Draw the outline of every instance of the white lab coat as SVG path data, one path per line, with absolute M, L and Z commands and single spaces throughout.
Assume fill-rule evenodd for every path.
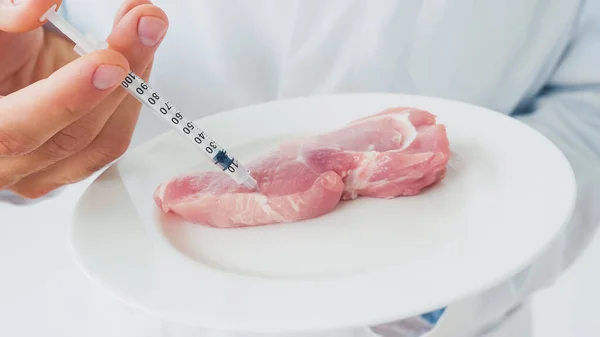
M 458 303 L 450 303 L 434 336 L 474 336 L 493 329 L 493 336 L 527 336 L 523 327 L 509 331 L 506 317 L 535 291 L 552 283 L 586 245 L 600 219 L 600 182 L 600 2 L 579 0 L 504 0 L 500 1 L 446 0 L 252 0 L 154 0 L 170 17 L 170 30 L 157 55 L 150 83 L 194 119 L 228 109 L 266 101 L 308 95 L 343 92 L 396 92 L 439 96 L 478 104 L 518 118 L 544 133 L 564 151 L 575 170 L 579 189 L 576 213 L 568 227 L 551 249 L 528 268 L 493 289 Z M 101 38 L 107 37 L 119 0 L 64 0 L 62 14 L 80 29 Z M 160 323 L 150 318 L 142 318 L 132 311 L 121 310 L 113 314 L 123 316 L 111 336 L 159 336 Z M 142 114 L 132 147 L 168 129 L 151 114 Z M 118 324 L 105 310 L 98 320 Z M 86 317 L 94 316 L 95 305 L 91 304 L 80 310 L 92 310 Z M 68 315 L 61 315 L 65 325 L 70 324 Z M 90 335 L 91 331 L 80 331 L 80 335 Z

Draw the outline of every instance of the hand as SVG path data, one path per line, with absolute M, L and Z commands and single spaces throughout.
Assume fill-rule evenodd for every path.
M 154 55 L 168 28 L 168 19 L 164 12 L 146 0 L 126 0 L 117 12 L 112 31 L 107 40 L 109 48 L 80 57 L 73 50 L 74 45 L 69 39 L 43 29 L 38 19 L 57 0 L 19 0 L 18 5 L 9 0 L 0 0 L 0 108 L 0 190 L 7 189 L 27 198 L 38 198 L 59 187 L 85 179 L 122 155 L 128 147 L 142 105 L 119 86 L 129 71 L 133 71 L 148 81 Z

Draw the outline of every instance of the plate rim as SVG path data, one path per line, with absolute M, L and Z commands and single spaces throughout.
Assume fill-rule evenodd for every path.
M 514 275 L 540 257 L 559 237 L 569 222 L 575 209 L 576 199 L 576 186 L 574 173 L 571 166 L 563 152 L 551 140 L 538 130 L 515 118 L 471 103 L 430 96 L 405 94 L 383 93 L 342 93 L 340 94 L 328 94 L 307 96 L 278 100 L 273 100 L 227 110 L 204 117 L 196 120 L 201 121 L 221 114 L 252 109 L 269 104 L 290 104 L 298 100 L 314 99 L 318 100 L 333 97 L 375 97 L 390 96 L 401 100 L 405 98 L 415 98 L 419 100 L 435 100 L 447 104 L 453 104 L 466 105 L 478 110 L 486 110 L 497 115 L 501 118 L 507 118 L 528 128 L 532 132 L 544 138 L 548 146 L 554 147 L 553 151 L 562 156 L 561 161 L 568 165 L 571 175 L 569 184 L 571 188 L 568 194 L 572 196 L 570 200 L 569 211 L 560 227 L 545 244 L 543 248 L 539 250 L 530 259 L 523 259 L 522 263 L 504 274 Z M 118 298 L 125 303 L 155 316 L 170 320 L 192 325 L 198 325 L 199 320 L 189 321 L 167 315 L 163 311 L 161 316 L 156 311 L 145 307 L 135 300 L 123 295 L 108 284 L 104 283 L 100 276 L 94 276 L 82 260 L 75 246 L 73 231 L 76 219 L 86 195 L 98 181 L 114 171 L 118 171 L 118 166 L 122 159 L 132 152 L 141 151 L 163 141 L 175 133 L 171 130 L 167 130 L 131 149 L 120 158 L 112 163 L 87 186 L 75 206 L 75 210 L 71 218 L 71 223 L 68 228 L 69 244 L 71 255 L 79 268 L 86 276 L 108 293 Z M 296 332 L 300 331 L 309 332 L 316 331 L 312 328 L 302 329 L 293 328 L 292 330 L 279 326 L 273 329 L 267 328 L 251 330 L 264 333 L 279 332 Z M 466 294 L 457 294 L 451 302 L 492 287 L 506 280 L 502 278 L 482 286 L 478 289 L 473 289 Z M 391 314 L 392 317 L 382 317 L 380 321 L 374 324 L 372 320 L 356 323 L 362 325 L 378 324 L 397 319 L 397 315 Z M 247 327 L 231 327 L 224 322 L 227 326 L 220 327 L 232 331 L 247 331 Z M 334 323 L 329 326 L 323 326 L 322 329 L 335 329 L 347 327 Z M 440 303 L 437 307 L 442 307 L 446 305 Z M 185 256 L 181 257 L 190 258 Z

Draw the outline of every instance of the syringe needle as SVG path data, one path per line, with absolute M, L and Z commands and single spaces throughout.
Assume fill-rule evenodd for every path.
M 258 191 L 259 189 L 258 182 L 257 184 L 256 180 L 249 175 L 248 174 L 248 179 L 241 184 L 247 187 L 253 191 Z

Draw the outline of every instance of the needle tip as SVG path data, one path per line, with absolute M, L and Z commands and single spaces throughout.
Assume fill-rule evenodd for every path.
M 258 185 L 256 180 L 249 175 L 248 174 L 248 178 L 243 182 L 243 185 L 251 189 L 251 190 L 255 190 L 258 191 Z

